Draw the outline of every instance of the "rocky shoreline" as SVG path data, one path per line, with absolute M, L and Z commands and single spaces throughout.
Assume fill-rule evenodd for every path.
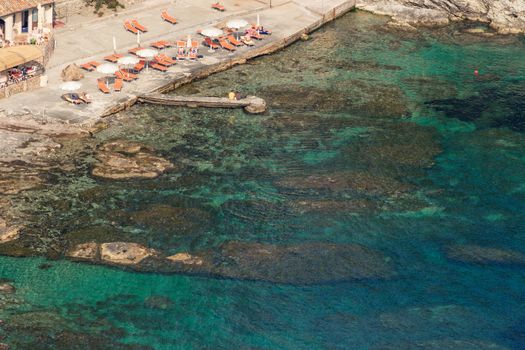
M 480 0 L 452 0 L 430 1 L 392 0 L 358 0 L 357 8 L 377 14 L 391 16 L 392 20 L 391 25 L 415 31 L 417 26 L 445 26 L 455 21 L 465 20 L 487 24 L 499 34 L 516 34 L 525 33 L 525 3 L 521 1 L 505 0 L 494 1 Z

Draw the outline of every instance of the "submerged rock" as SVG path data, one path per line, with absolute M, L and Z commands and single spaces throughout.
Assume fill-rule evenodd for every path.
M 96 156 L 98 162 L 94 167 L 92 171 L 92 175 L 98 177 L 115 180 L 136 179 L 150 179 L 158 177 L 165 172 L 174 168 L 174 165 L 166 159 L 154 155 L 149 147 L 134 142 L 118 141 L 113 141 L 102 146 Z
M 196 208 L 174 207 L 166 205 L 161 205 L 153 205 L 144 210 L 133 212 L 128 215 L 129 219 L 139 225 L 150 227 L 158 231 L 163 231 L 187 233 L 200 227 L 205 224 L 210 220 L 210 216 L 206 211 Z
M 173 302 L 169 297 L 163 296 L 155 295 L 147 298 L 144 302 L 145 306 L 152 309 L 166 310 L 170 308 L 173 304 Z
M 10 294 L 8 293 L 13 293 L 17 290 L 16 289 L 12 284 L 8 283 L 0 283 L 0 293 L 5 293 Z
M 181 263 L 185 265 L 199 265 L 199 266 L 203 264 L 203 260 L 201 257 L 187 253 L 178 253 L 173 255 L 166 257 L 166 259 L 172 262 L 177 263 Z
M 6 222 L 2 219 L 0 222 L 0 244 L 12 241 L 18 239 L 20 236 L 19 231 L 20 233 L 20 227 L 16 226 L 7 226 Z
M 311 213 L 313 212 L 324 213 L 328 212 L 333 214 L 338 212 L 353 213 L 373 212 L 378 208 L 378 204 L 376 202 L 366 199 L 351 199 L 349 200 L 296 200 L 289 203 L 292 210 L 301 213 Z
M 321 190 L 337 192 L 354 191 L 366 194 L 379 195 L 391 195 L 406 192 L 412 189 L 410 185 L 399 181 L 394 178 L 363 172 L 337 172 L 329 175 L 318 175 L 302 176 L 283 178 L 274 182 L 278 187 L 299 190 Z
M 122 265 L 129 265 L 138 264 L 146 258 L 156 254 L 155 250 L 148 248 L 136 243 L 120 242 L 112 242 L 110 243 L 104 243 L 100 245 L 100 252 L 101 260 L 110 263 Z
M 517 251 L 474 245 L 453 245 L 446 247 L 445 251 L 447 258 L 457 261 L 469 263 L 486 264 L 514 264 L 525 265 L 525 254 Z
M 481 340 L 473 339 L 436 339 L 438 340 L 406 342 L 379 346 L 373 348 L 373 350 L 510 350 L 509 348 L 493 343 Z
M 222 244 L 219 248 L 193 253 L 179 253 L 166 257 L 161 251 L 150 249 L 136 243 L 113 242 L 100 244 L 100 258 L 96 254 L 70 253 L 69 257 L 75 258 L 89 256 L 88 260 L 95 263 L 125 266 L 142 272 L 197 274 L 218 277 L 292 284 L 314 284 L 355 280 L 356 279 L 385 279 L 394 275 L 394 271 L 389 259 L 379 252 L 359 245 L 353 245 L 322 243 L 309 243 L 293 245 L 276 245 L 233 241 Z M 85 250 L 86 246 L 78 245 L 73 251 Z M 93 250 L 90 244 L 89 251 Z
M 0 194 L 17 194 L 23 191 L 29 190 L 37 187 L 42 184 L 41 178 L 35 175 L 23 175 L 9 174 L 0 178 Z
M 213 272 L 224 277 L 267 281 L 280 283 L 303 284 L 311 284 L 362 279 L 381 279 L 390 277 L 394 274 L 392 267 L 385 256 L 379 252 L 359 245 L 342 245 L 326 243 L 308 243 L 293 245 L 275 245 L 258 243 L 238 242 L 227 242 L 220 247 L 220 256 L 221 262 L 214 266 Z
M 66 252 L 66 256 L 76 259 L 89 260 L 94 260 L 98 257 L 99 253 L 99 244 L 92 242 L 86 243 L 78 244 L 67 253 Z

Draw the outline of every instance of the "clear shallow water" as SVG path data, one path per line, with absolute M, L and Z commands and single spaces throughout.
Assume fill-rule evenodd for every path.
M 183 109 L 136 106 L 111 127 L 85 143 L 86 148 L 78 153 L 75 172 L 49 174 L 50 186 L 21 195 L 20 207 L 29 217 L 24 249 L 54 256 L 76 243 L 92 240 L 137 242 L 172 253 L 219 247 L 222 242 L 235 240 L 282 244 L 308 242 L 357 243 L 383 252 L 395 266 L 396 277 L 386 280 L 362 280 L 309 286 L 176 275 L 139 274 L 106 267 L 37 258 L 0 258 L 0 277 L 14 280 L 18 293 L 3 298 L 6 341 L 18 348 L 112 348 L 197 349 L 203 348 L 480 349 L 525 349 L 525 269 L 516 265 L 478 265 L 451 261 L 444 252 L 450 244 L 474 244 L 523 252 L 525 172 L 523 97 L 525 43 L 518 38 L 483 38 L 461 33 L 461 27 L 418 33 L 391 32 L 383 27 L 384 18 L 354 12 L 314 34 L 311 41 L 297 44 L 284 51 L 187 86 L 176 93 L 224 95 L 232 88 L 267 98 L 272 109 L 260 118 L 232 110 Z M 105 182 L 89 177 L 95 146 L 118 137 L 149 144 L 178 166 L 178 170 L 151 181 Z M 358 178 L 352 190 L 317 188 L 303 181 L 308 175 Z M 161 217 L 165 206 L 199 210 L 175 220 Z M 38 268 L 45 262 L 53 266 L 46 269 Z

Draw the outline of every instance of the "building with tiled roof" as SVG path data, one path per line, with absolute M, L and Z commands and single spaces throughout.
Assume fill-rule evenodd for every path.
M 54 0 L 0 0 L 0 35 L 3 40 L 11 41 L 19 34 L 30 33 L 37 29 L 41 29 L 45 27 L 51 28 L 53 21 L 53 14 Z

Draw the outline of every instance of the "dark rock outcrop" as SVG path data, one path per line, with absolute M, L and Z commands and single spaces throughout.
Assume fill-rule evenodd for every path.
M 456 261 L 468 263 L 485 264 L 496 264 L 511 265 L 516 264 L 521 265 L 525 265 L 525 254 L 516 251 L 475 245 L 453 245 L 446 247 L 445 251 L 447 258 Z

